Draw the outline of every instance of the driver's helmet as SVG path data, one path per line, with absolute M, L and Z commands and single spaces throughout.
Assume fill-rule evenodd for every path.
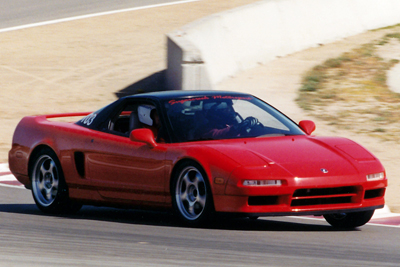
M 151 126 L 153 125 L 153 120 L 151 117 L 151 113 L 154 108 L 155 110 L 155 107 L 151 105 L 140 105 L 138 108 L 138 117 L 140 122 L 146 125 Z
M 232 101 L 219 101 L 221 102 L 216 102 L 208 103 L 204 106 L 206 113 L 207 119 L 211 122 L 213 122 L 218 125 L 232 125 L 238 123 L 237 114 L 234 109 Z

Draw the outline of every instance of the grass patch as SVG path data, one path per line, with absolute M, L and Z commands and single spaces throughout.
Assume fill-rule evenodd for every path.
M 303 77 L 296 101 L 299 106 L 314 116 L 324 120 L 329 124 L 341 129 L 348 129 L 360 134 L 368 134 L 386 141 L 400 141 L 400 95 L 389 90 L 386 83 L 387 79 L 387 70 L 399 63 L 399 59 L 382 59 L 377 52 L 394 39 L 400 42 L 400 32 L 394 31 L 373 42 L 364 44 L 349 52 L 344 53 L 338 57 L 329 59 L 305 73 Z M 398 25 L 389 29 L 398 30 Z

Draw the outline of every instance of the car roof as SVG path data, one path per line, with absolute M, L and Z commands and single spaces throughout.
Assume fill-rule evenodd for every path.
M 173 91 L 164 91 L 138 94 L 124 97 L 124 99 L 135 98 L 146 98 L 162 100 L 174 98 L 186 98 L 202 96 L 206 95 L 209 96 L 215 96 L 219 95 L 224 96 L 230 95 L 243 96 L 248 96 L 248 94 L 237 92 L 228 91 L 206 90 L 175 90 Z

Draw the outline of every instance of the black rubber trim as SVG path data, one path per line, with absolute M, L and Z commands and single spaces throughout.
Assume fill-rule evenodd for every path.
M 341 213 L 359 212 L 364 211 L 379 209 L 384 207 L 384 205 L 378 205 L 380 206 L 365 207 L 361 208 L 347 209 L 327 210 L 319 211 L 301 211 L 297 212 L 293 211 L 289 212 L 282 212 L 260 213 L 232 213 L 222 212 L 222 214 L 224 213 L 232 215 L 235 215 L 247 217 L 249 216 L 256 217 L 265 217 L 270 216 L 268 217 L 279 216 L 297 216 L 312 215 L 317 216 L 326 214 Z

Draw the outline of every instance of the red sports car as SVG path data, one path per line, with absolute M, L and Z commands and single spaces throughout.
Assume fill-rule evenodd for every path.
M 15 130 L 12 147 L 9 153 L 9 165 L 12 172 L 32 193 L 37 206 L 44 212 L 55 213 L 78 211 L 83 204 L 135 207 L 171 208 L 179 218 L 190 225 L 196 225 L 210 219 L 214 213 L 227 213 L 254 218 L 261 216 L 302 215 L 323 215 L 332 226 L 351 228 L 361 226 L 369 221 L 375 210 L 384 206 L 384 197 L 387 180 L 384 168 L 377 158 L 357 143 L 343 138 L 311 136 L 316 126 L 312 121 L 302 121 L 297 124 L 268 104 L 250 94 L 214 91 L 169 91 L 164 92 L 140 94 L 122 98 L 95 112 L 90 113 L 31 116 L 23 118 Z M 61 122 L 52 118 L 78 116 L 84 117 L 75 123 Z

